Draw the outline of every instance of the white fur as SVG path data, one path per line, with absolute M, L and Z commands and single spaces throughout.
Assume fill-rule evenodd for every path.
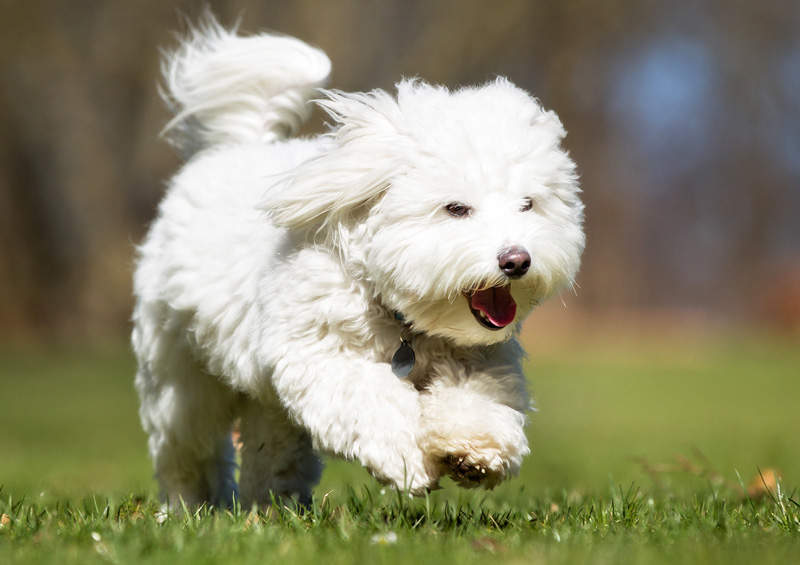
M 140 367 L 135 381 L 141 398 L 141 416 L 162 492 L 168 502 L 227 504 L 236 494 L 230 431 L 235 418 L 241 419 L 242 454 L 241 495 L 244 504 L 267 502 L 271 494 L 308 500 L 321 471 L 316 449 L 360 461 L 380 480 L 419 494 L 450 472 L 464 485 L 493 485 L 516 472 L 529 450 L 523 428 L 529 404 L 520 362 L 523 353 L 515 338 L 522 319 L 542 300 L 573 282 L 583 245 L 582 212 L 574 165 L 559 145 L 565 133 L 558 118 L 506 79 L 455 91 L 414 80 L 399 82 L 396 97 L 379 90 L 366 93 L 325 92 L 318 103 L 335 120 L 328 134 L 314 138 L 283 140 L 309 112 L 308 99 L 330 72 L 325 54 L 294 39 L 269 35 L 241 38 L 211 21 L 166 59 L 166 94 L 177 114 L 168 127 L 180 129 L 184 151 L 198 150 L 173 180 L 140 251 L 136 274 L 133 343 Z M 510 283 L 518 308 L 514 323 L 497 332 L 483 328 L 471 313 L 464 291 L 509 283 L 498 267 L 498 252 L 511 245 L 526 247 L 533 261 L 528 273 Z M 415 369 L 406 380 L 393 375 L 389 362 L 406 332 L 417 355 Z M 474 208 L 470 217 L 455 218 L 443 209 L 450 202 L 462 202 Z M 480 473 L 467 479 L 453 470 L 453 460 Z M 519 210 L 527 197 L 533 201 L 533 210 Z M 408 329 L 394 317 L 404 315 Z

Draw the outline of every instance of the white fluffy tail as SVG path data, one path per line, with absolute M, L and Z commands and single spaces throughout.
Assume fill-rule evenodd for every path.
M 268 34 L 246 37 L 236 36 L 236 30 L 226 30 L 209 14 L 199 28 L 194 29 L 175 51 L 166 53 L 162 67 L 164 82 L 162 95 L 175 115 L 162 132 L 186 157 L 205 147 L 217 144 L 248 142 L 271 142 L 295 134 L 311 112 L 309 101 L 327 80 L 332 66 L 325 53 L 292 37 Z

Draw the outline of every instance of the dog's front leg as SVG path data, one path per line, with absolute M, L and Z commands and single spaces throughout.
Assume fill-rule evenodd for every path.
M 344 359 L 339 352 L 324 351 L 319 344 L 317 349 L 313 348 L 287 355 L 283 358 L 293 360 L 279 362 L 273 375 L 273 385 L 283 404 L 294 419 L 310 433 L 316 448 L 360 461 L 378 479 L 417 494 L 435 485 L 437 477 L 428 474 L 417 440 L 420 418 L 419 394 L 411 384 L 400 381 L 392 373 L 388 364 L 358 359 Z
M 530 452 L 524 429 L 529 402 L 524 379 L 518 364 L 519 347 L 512 343 L 498 346 L 479 366 L 465 366 L 450 360 L 443 360 L 433 366 L 433 376 L 429 385 L 421 394 L 422 418 L 420 444 L 433 468 L 431 472 L 450 476 L 463 487 L 482 486 L 490 489 L 503 480 L 517 473 L 523 457 Z

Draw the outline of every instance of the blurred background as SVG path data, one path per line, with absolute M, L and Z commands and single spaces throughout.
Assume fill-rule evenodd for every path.
M 505 75 L 559 114 L 569 133 L 566 144 L 579 166 L 587 209 L 587 244 L 577 295 L 566 294 L 533 315 L 524 333 L 542 413 L 533 432 L 544 453 L 532 471 L 541 483 L 592 482 L 589 470 L 611 443 L 617 462 L 596 471 L 602 482 L 612 470 L 631 476 L 635 453 L 661 458 L 696 447 L 729 472 L 735 466 L 782 465 L 784 472 L 800 472 L 800 460 L 791 453 L 800 425 L 796 403 L 800 370 L 800 85 L 800 5 L 793 0 L 680 2 L 631 1 L 380 1 L 245 0 L 208 3 L 224 24 L 240 19 L 243 32 L 273 29 L 299 37 L 326 50 L 335 65 L 331 86 L 346 90 L 390 89 L 404 75 L 457 87 Z M 169 117 L 158 96 L 160 52 L 202 12 L 202 3 L 156 0 L 129 2 L 33 1 L 4 3 L 0 29 L 0 252 L 0 395 L 9 405 L 0 412 L 0 482 L 37 488 L 37 472 L 60 445 L 78 446 L 72 465 L 85 484 L 121 484 L 125 472 L 150 484 L 130 381 L 134 366 L 124 344 L 130 329 L 132 257 L 180 160 L 158 134 Z M 135 454 L 109 472 L 111 445 Z M 305 132 L 321 131 L 322 119 L 317 113 Z M 31 428 L 31 413 L 49 416 Z M 97 456 L 90 466 L 85 455 L 94 448 Z M 64 352 L 65 343 L 83 353 Z

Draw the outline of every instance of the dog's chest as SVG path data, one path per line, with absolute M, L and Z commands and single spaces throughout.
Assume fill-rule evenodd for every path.
M 383 359 L 390 364 L 397 378 L 411 383 L 419 390 L 427 389 L 432 381 L 438 378 L 466 378 L 477 361 L 474 355 L 451 346 L 442 340 L 420 335 L 413 335 L 402 337 L 398 336 L 397 341 L 383 353 Z

